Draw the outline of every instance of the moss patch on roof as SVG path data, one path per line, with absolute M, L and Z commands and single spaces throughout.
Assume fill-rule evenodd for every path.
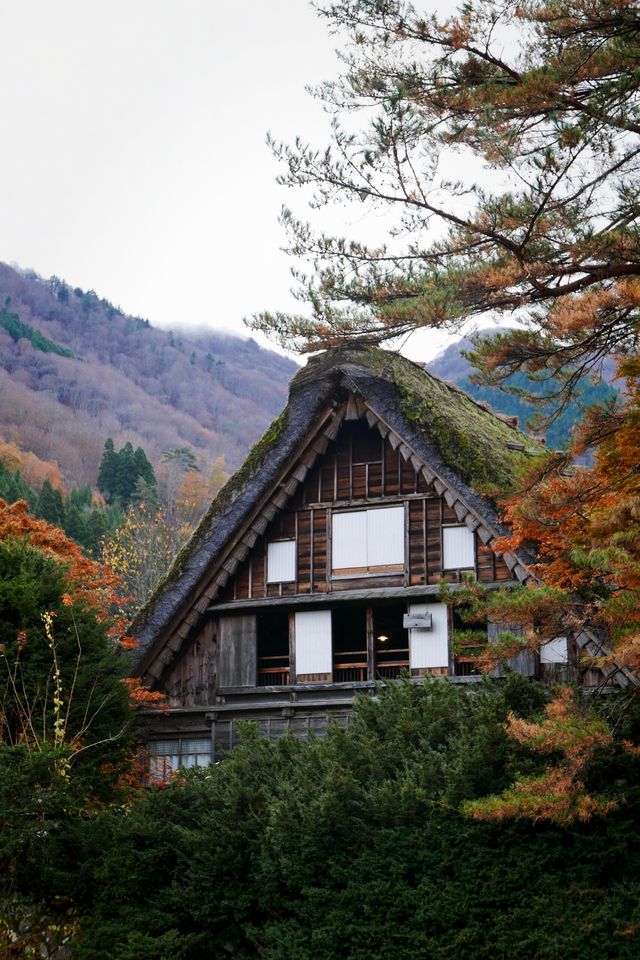
M 391 381 L 399 391 L 401 412 L 425 443 L 437 452 L 445 463 L 467 483 L 479 492 L 491 497 L 509 492 L 524 468 L 531 465 L 531 458 L 543 454 L 543 449 L 533 440 L 476 402 L 459 388 L 451 386 L 428 373 L 420 366 L 398 355 L 373 349 L 359 352 L 355 361 L 365 365 L 375 374 Z

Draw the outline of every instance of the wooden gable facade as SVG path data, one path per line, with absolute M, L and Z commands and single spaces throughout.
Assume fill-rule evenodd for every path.
M 490 542 L 503 531 L 489 502 L 452 469 L 430 434 L 420 434 L 400 410 L 399 377 L 409 362 L 396 358 L 396 377 L 359 355 L 339 353 L 322 359 L 294 379 L 288 409 L 217 502 L 174 571 L 135 626 L 143 650 L 138 671 L 153 687 L 167 693 L 169 709 L 147 718 L 147 735 L 157 763 L 171 766 L 207 762 L 235 745 L 238 721 L 253 720 L 272 738 L 290 729 L 303 735 L 324 730 L 330 719 L 347 724 L 354 695 L 407 672 L 411 677 L 440 676 L 464 683 L 479 679 L 472 658 L 453 648 L 454 614 L 438 597 L 442 579 L 454 588 L 470 575 L 490 587 L 518 583 L 529 576 L 518 556 L 495 554 Z M 434 395 L 452 403 L 450 445 L 462 429 L 464 444 L 483 445 L 490 426 L 495 433 L 485 455 L 503 458 L 494 470 L 534 449 L 518 430 L 410 364 L 410 376 L 424 377 L 431 410 Z M 531 676 L 540 672 L 539 658 L 522 653 L 515 666 Z M 568 655 L 557 643 L 546 659 L 561 665 Z

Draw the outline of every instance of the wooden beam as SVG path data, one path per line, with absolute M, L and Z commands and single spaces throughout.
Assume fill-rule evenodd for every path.
M 311 447 L 316 453 L 319 456 L 323 455 L 326 451 L 329 443 L 328 439 L 324 436 L 319 436 L 311 443 Z
M 458 519 L 462 522 L 464 522 L 468 513 L 467 509 L 460 501 L 456 501 L 453 505 L 454 510 Z
M 282 486 L 281 490 L 273 496 L 273 501 L 279 508 L 283 510 L 289 500 L 295 493 L 299 485 L 299 481 L 294 476 L 287 480 Z
M 212 604 L 207 610 L 212 613 L 236 611 L 240 613 L 244 609 L 258 609 L 278 606 L 284 609 L 292 608 L 299 609 L 304 607 L 318 605 L 327 606 L 345 602 L 362 601 L 394 600 L 408 598 L 416 600 L 421 597 L 434 598 L 439 594 L 440 584 L 430 584 L 407 587 L 402 586 L 394 587 L 335 591 L 331 593 L 278 596 L 250 600 L 234 601 Z M 513 581 L 496 581 L 482 584 L 488 589 L 511 588 L 516 585 Z M 450 591 L 462 590 L 466 584 L 447 584 Z
M 492 538 L 492 534 L 487 528 L 480 524 L 477 529 L 478 536 L 484 545 L 488 544 Z
M 367 660 L 367 679 L 371 681 L 375 680 L 375 641 L 373 623 L 373 611 L 371 606 L 367 606 L 366 611 L 366 638 Z

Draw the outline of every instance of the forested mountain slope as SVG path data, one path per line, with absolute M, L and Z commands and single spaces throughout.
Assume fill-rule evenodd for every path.
M 151 327 L 145 319 L 129 316 L 93 292 L 73 288 L 54 277 L 48 281 L 0 263 L 0 439 L 11 440 L 45 460 L 59 465 L 65 484 L 95 483 L 105 440 L 112 436 L 117 447 L 130 440 L 134 447 L 142 446 L 154 463 L 166 448 L 189 447 L 203 470 L 222 454 L 229 469 L 237 467 L 251 444 L 286 403 L 287 383 L 297 368 L 293 361 L 259 347 L 254 341 L 204 330 L 177 334 Z M 202 305 L 207 317 L 215 316 L 215 303 Z
M 553 402 L 532 405 L 519 396 L 493 387 L 481 386 L 471 383 L 469 379 L 473 371 L 470 363 L 463 355 L 463 351 L 472 349 L 471 339 L 465 338 L 451 345 L 426 365 L 427 369 L 442 379 L 455 383 L 477 400 L 487 403 L 497 412 L 518 417 L 521 429 L 527 429 L 527 422 L 538 413 L 544 415 L 553 409 Z M 571 402 L 543 432 L 548 446 L 552 449 L 566 449 L 574 424 L 580 420 L 584 407 L 600 403 L 615 397 L 620 383 L 612 385 L 611 381 L 614 375 L 614 363 L 607 359 L 601 368 L 602 381 L 592 384 L 586 377 L 580 382 L 580 398 Z M 553 394 L 554 382 L 533 383 L 521 372 L 509 378 L 506 384 L 540 395 Z M 487 335 L 496 331 L 486 330 Z

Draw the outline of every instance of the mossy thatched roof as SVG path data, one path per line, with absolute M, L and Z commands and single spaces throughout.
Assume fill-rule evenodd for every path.
M 343 402 L 351 392 L 360 398 L 422 457 L 451 488 L 455 490 L 495 529 L 500 528 L 492 503 L 498 491 L 507 492 L 530 457 L 541 453 L 541 447 L 509 423 L 475 401 L 458 388 L 445 383 L 407 359 L 377 348 L 352 345 L 329 350 L 311 359 L 291 380 L 288 404 L 219 493 L 194 534 L 133 624 L 143 662 L 167 639 L 181 612 L 196 600 L 200 583 L 213 567 L 224 560 L 225 550 L 259 499 L 263 498 L 288 465 L 327 404 Z
M 358 352 L 359 363 L 366 366 L 373 375 L 394 385 L 398 393 L 399 407 L 413 434 L 417 434 L 432 451 L 437 451 L 442 461 L 465 482 L 491 497 L 505 494 L 513 485 L 524 465 L 542 452 L 539 444 L 519 431 L 509 419 L 497 415 L 485 405 L 477 402 L 457 386 L 445 382 L 429 373 L 422 367 L 400 356 L 373 349 Z

